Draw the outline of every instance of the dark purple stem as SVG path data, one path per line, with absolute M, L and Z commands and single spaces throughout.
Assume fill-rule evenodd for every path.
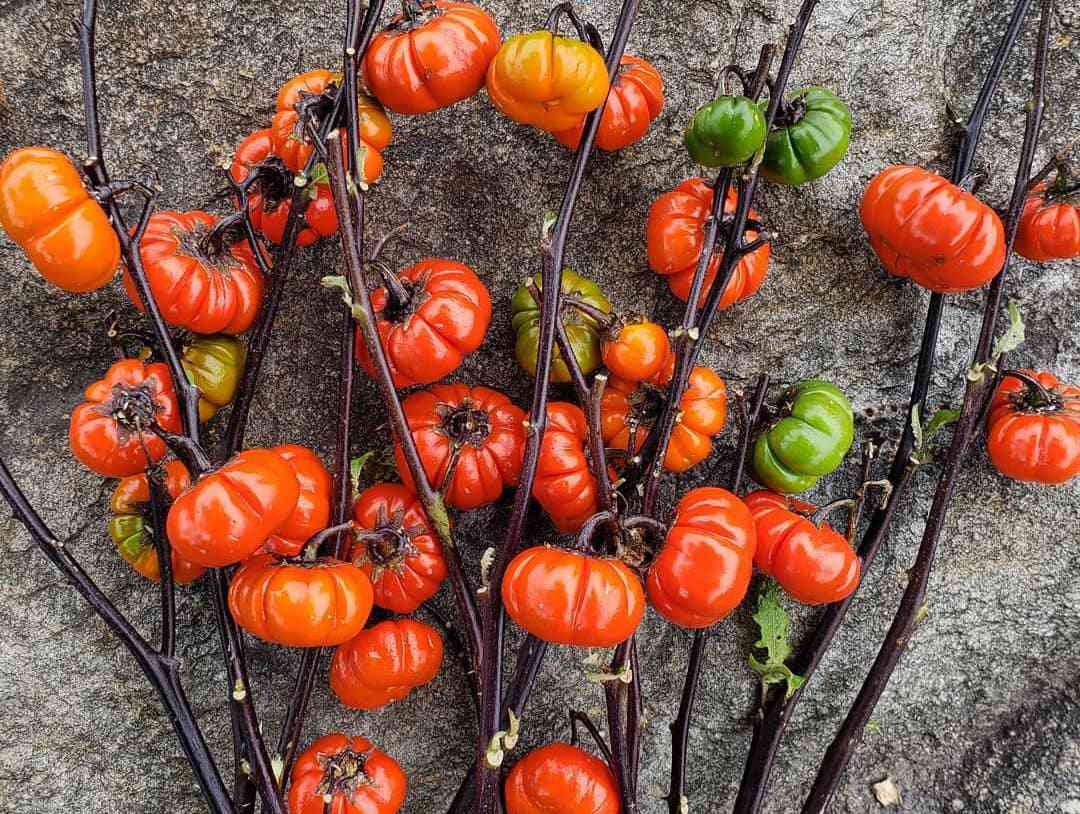
M 355 361 L 355 325 L 350 310 L 346 306 L 343 310 L 340 349 L 339 384 L 334 470 L 335 474 L 333 508 L 330 522 L 334 527 L 344 525 L 350 514 L 352 499 L 352 487 L 350 474 L 352 419 Z M 283 765 L 282 781 L 290 775 L 298 750 L 303 727 L 319 664 L 330 653 L 331 648 L 304 649 L 277 749 Z M 356 0 L 347 2 L 347 28 L 345 37 L 344 74 L 355 76 L 357 62 L 369 43 L 374 29 L 373 25 L 361 25 L 360 18 L 362 7 Z M 356 97 L 354 79 L 345 81 L 343 92 L 346 96 L 348 127 L 356 128 Z M 341 560 L 347 555 L 350 537 L 343 533 L 336 533 L 331 554 Z M 357 196 L 353 209 L 358 234 L 364 232 L 364 209 L 362 196 Z M 365 24 L 372 18 L 377 21 L 384 3 L 376 2 L 363 18 Z
M 149 286 L 139 249 L 140 229 L 130 235 L 115 195 L 105 196 L 105 204 L 114 230 L 118 238 L 124 263 L 131 275 L 142 303 L 151 321 L 159 349 L 164 356 L 180 403 L 184 432 L 196 442 L 199 437 L 198 406 L 199 391 L 188 379 L 182 367 L 179 352 Z M 96 80 L 95 39 L 97 10 L 97 0 L 84 0 L 79 28 L 79 48 L 82 77 L 86 139 L 88 155 L 83 164 L 84 171 L 94 187 L 105 188 L 109 186 L 109 178 L 103 159 L 99 122 Z M 140 221 L 144 224 L 152 208 L 152 200 L 149 196 Z
M 872 668 L 836 737 L 827 751 L 803 810 L 804 814 L 824 812 L 833 796 L 856 744 L 860 741 L 869 719 L 915 631 L 920 610 L 924 607 L 928 584 L 949 505 L 967 452 L 978 433 L 979 408 L 992 381 L 984 378 L 966 384 L 961 416 L 955 428 L 947 457 L 940 475 L 915 563 L 908 573 L 908 583 L 896 614 Z M 1002 271 L 995 277 L 988 290 L 974 360 L 975 366 L 991 362 L 992 344 L 1011 256 L 1012 247 L 1027 194 L 1027 186 L 1042 124 L 1044 108 L 1046 67 L 1052 14 L 1052 0 L 1043 0 L 1031 98 L 1028 107 L 1023 144 L 1006 221 L 1008 249 Z M 1014 26 L 1010 25 L 1009 35 L 1015 38 Z M 1018 6 L 1026 6 L 1027 0 L 1020 0 Z
M 150 514 L 152 538 L 158 562 L 161 604 L 162 627 L 160 652 L 167 658 L 175 658 L 176 648 L 176 616 L 175 589 L 172 565 L 171 548 L 166 532 L 165 520 L 168 503 L 168 495 L 161 477 L 162 469 L 155 467 L 147 473 L 150 497 Z
M 529 429 L 521 474 L 505 538 L 498 550 L 490 574 L 491 585 L 496 587 L 484 594 L 482 628 L 485 657 L 480 666 L 481 713 L 477 751 L 478 785 L 474 808 L 475 814 L 494 814 L 499 806 L 498 768 L 488 765 L 485 758 L 488 746 L 504 720 L 502 684 L 502 659 L 505 619 L 499 587 L 507 565 L 520 546 L 527 508 L 531 497 L 546 420 L 547 395 L 553 347 L 559 318 L 563 260 L 573 212 L 595 141 L 604 105 L 587 115 L 571 173 L 551 235 L 545 239 L 542 248 L 542 296 L 534 390 L 529 413 Z M 606 63 L 611 78 L 616 75 L 637 12 L 638 0 L 623 0 Z
M 137 230 L 134 238 L 129 235 L 115 197 L 110 196 L 107 201 L 111 221 L 119 240 L 123 257 L 154 328 L 159 348 L 165 357 L 182 407 L 184 434 L 194 448 L 199 446 L 198 390 L 188 379 L 180 362 L 180 355 L 160 312 L 146 277 L 137 243 L 142 231 Z M 252 755 L 252 768 L 268 811 L 274 814 L 285 814 L 285 806 L 279 794 L 248 691 L 243 702 L 231 701 L 230 706 L 233 726 L 237 811 L 244 812 L 248 808 L 245 801 L 250 786 L 240 771 L 245 751 Z M 84 167 L 90 180 L 97 185 L 108 184 L 108 176 L 101 157 L 94 52 L 97 6 L 96 0 L 84 0 L 82 22 L 80 28 L 80 59 L 83 75 L 84 110 L 87 121 L 87 143 L 89 155 Z M 217 569 L 214 573 L 216 609 L 223 645 L 239 641 L 239 632 L 223 604 L 229 581 L 224 573 Z M 242 648 L 226 646 L 226 663 L 230 673 L 242 678 L 246 675 L 244 668 Z M 144 226 L 148 215 L 149 200 L 139 223 Z M 190 745 L 184 742 L 185 751 L 189 751 Z
M 671 777 L 667 799 L 669 814 L 681 814 L 686 795 L 685 784 L 687 763 L 689 731 L 694 707 L 699 688 L 704 654 L 708 638 L 708 629 L 699 629 L 694 631 L 687 669 L 677 717 L 670 725 L 672 744 Z M 736 465 L 731 482 L 731 492 L 737 495 L 740 491 L 754 429 L 757 424 L 766 399 L 770 378 L 765 372 L 759 378 L 748 409 L 743 412 L 744 418 L 735 457 Z
M 356 193 L 350 192 L 343 165 L 339 146 L 340 132 L 334 130 L 328 137 L 328 158 L 331 186 L 339 216 L 340 237 L 353 300 L 353 316 L 359 326 L 375 370 L 375 376 L 394 432 L 425 512 L 443 547 L 449 568 L 454 596 L 464 622 L 464 631 L 474 670 L 478 668 L 480 653 L 480 624 L 473 591 L 464 572 L 458 550 L 451 531 L 449 516 L 442 498 L 432 487 L 424 470 L 399 397 L 394 386 L 384 350 L 377 331 L 377 320 L 363 276 L 363 237 L 356 232 L 349 201 Z
M 158 694 L 185 755 L 194 772 L 205 799 L 213 814 L 235 814 L 235 809 L 180 682 L 178 661 L 153 648 L 111 602 L 39 516 L 12 477 L 5 463 L 0 459 L 0 491 L 11 507 L 17 520 L 24 525 L 38 548 L 71 586 L 78 592 L 127 649 Z
M 782 693 L 772 693 L 756 725 L 734 810 L 739 814 L 756 814 L 763 806 L 772 768 L 788 723 L 810 679 L 841 626 L 859 588 L 843 601 L 828 606 L 808 642 L 795 658 L 792 669 L 806 680 L 789 699 Z M 858 550 L 862 563 L 863 581 L 887 535 L 892 521 L 912 481 L 916 467 L 910 462 L 915 442 L 910 418 L 911 410 L 917 407 L 923 417 L 935 357 L 944 297 L 936 293 L 931 296 L 904 430 L 892 462 L 888 478 L 892 488 L 884 508 L 874 510 Z M 988 107 L 1031 0 L 1018 0 L 1007 29 L 998 47 L 976 102 L 965 124 L 952 175 L 954 182 L 966 175 L 980 137 Z
M 722 297 L 739 262 L 755 249 L 744 240 L 759 169 L 753 164 L 744 169 L 743 178 L 736 178 L 738 168 L 726 168 L 719 173 L 713 185 L 713 201 L 705 231 L 702 248 L 684 315 L 675 343 L 676 365 L 669 398 L 659 419 L 654 426 L 643 452 L 648 454 L 642 503 L 642 514 L 655 515 L 663 472 L 663 463 L 678 417 L 682 396 L 688 386 L 690 376 L 710 331 Z M 771 93 L 767 117 L 767 127 L 772 128 L 796 55 L 817 0 L 805 0 L 791 28 L 780 69 Z M 714 281 L 701 312 L 697 314 L 697 305 L 706 272 L 714 251 L 720 226 L 726 229 L 724 252 Z M 770 44 L 762 47 L 751 84 L 759 93 L 775 55 L 776 47 Z M 735 211 L 729 222 L 724 215 L 730 185 L 737 181 L 739 193 Z

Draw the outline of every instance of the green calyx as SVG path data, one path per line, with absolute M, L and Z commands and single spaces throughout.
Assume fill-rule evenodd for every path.
M 528 287 L 523 284 L 515 292 L 511 301 L 512 325 L 516 333 L 515 355 L 521 366 L 531 374 L 535 375 L 540 333 L 540 310 Z M 601 328 L 594 319 L 571 305 L 563 303 L 560 314 L 570 345 L 583 373 L 588 374 L 597 368 L 601 361 Z M 564 297 L 572 297 L 604 313 L 611 313 L 612 307 L 596 283 L 577 274 L 568 268 L 563 269 L 561 291 Z M 557 346 L 551 362 L 550 382 L 567 383 L 571 381 L 569 370 Z M 542 291 L 542 277 L 539 273 L 532 278 L 537 291 Z
M 760 106 L 746 96 L 722 96 L 703 106 L 695 114 L 684 136 L 684 143 L 689 154 L 696 163 L 706 167 L 718 167 L 735 166 L 745 163 L 761 148 L 766 136 L 766 121 Z
M 851 404 L 839 389 L 826 381 L 811 379 L 797 384 L 788 391 L 785 401 L 785 414 L 757 438 L 754 449 L 753 464 L 755 479 L 774 491 L 789 494 L 803 492 L 814 486 L 821 477 L 837 470 L 854 441 L 854 424 Z
M 825 87 L 807 87 L 798 93 L 785 112 L 788 121 L 769 134 L 760 170 L 764 176 L 773 182 L 788 185 L 798 185 L 821 177 L 830 171 L 844 156 L 848 149 L 852 122 L 850 112 L 845 102 Z

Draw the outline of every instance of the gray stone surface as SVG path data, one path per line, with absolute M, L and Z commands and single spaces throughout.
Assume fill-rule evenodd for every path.
M 1080 699 L 1077 688 L 1080 562 L 1075 531 L 1080 485 L 1042 490 L 998 479 L 979 448 L 959 484 L 923 622 L 846 775 L 834 812 L 874 812 L 871 783 L 894 777 L 908 812 L 1080 812 Z M 856 205 L 867 178 L 891 161 L 940 163 L 948 153 L 945 100 L 967 111 L 1011 4 L 959 0 L 824 0 L 810 30 L 794 81 L 829 84 L 851 101 L 856 123 L 851 154 L 827 179 L 798 191 L 766 187 L 758 208 L 779 234 L 768 279 L 758 296 L 722 316 L 707 360 L 739 382 L 766 368 L 781 382 L 821 372 L 850 392 L 866 428 L 898 432 L 927 297 L 879 270 L 857 221 Z M 0 530 L 0 811 L 195 812 L 205 810 L 157 702 L 126 653 L 33 549 L 25 532 L 2 511 Z M 160 173 L 164 207 L 219 207 L 214 169 L 243 135 L 268 120 L 274 88 L 294 70 L 336 63 L 342 3 L 105 1 L 100 34 L 100 72 L 108 159 L 115 175 Z M 512 362 L 506 301 L 515 282 L 535 268 L 540 213 L 557 206 L 570 159 L 553 141 L 499 117 L 483 95 L 424 119 L 399 119 L 385 178 L 372 197 L 372 234 L 409 219 L 414 227 L 392 254 L 401 263 L 435 252 L 474 266 L 492 288 L 498 307 L 486 345 L 454 378 L 504 388 L 523 404 L 529 383 Z M 66 450 L 67 412 L 105 365 L 102 313 L 128 307 L 119 285 L 79 299 L 46 287 L 7 238 L 0 240 L 0 450 L 43 514 L 122 609 L 156 634 L 157 593 L 119 560 L 103 533 L 108 484 L 74 464 Z M 585 185 L 568 254 L 574 268 L 599 278 L 615 302 L 675 320 L 678 310 L 662 282 L 646 270 L 642 227 L 650 201 L 694 172 L 680 148 L 680 130 L 693 109 L 708 98 L 714 72 L 732 57 L 752 64 L 760 42 L 780 38 L 797 2 L 644 2 L 630 47 L 658 64 L 668 84 L 668 106 L 644 142 L 618 156 L 597 156 Z M 933 477 L 923 473 L 830 656 L 799 710 L 776 771 L 769 812 L 796 811 L 821 754 L 862 679 L 895 608 L 920 535 Z M 299 442 L 330 452 L 339 310 L 316 280 L 337 267 L 335 246 L 310 251 L 292 285 L 255 409 L 251 442 Z M 73 22 L 79 4 L 65 0 L 0 1 L 0 149 L 41 142 L 79 154 L 82 128 Z M 470 756 L 473 723 L 460 668 L 451 662 L 432 687 L 379 714 L 347 713 L 319 681 L 306 739 L 335 727 L 368 734 L 402 762 L 410 775 L 409 814 L 441 811 Z M 691 748 L 691 811 L 727 811 L 738 783 L 756 691 L 744 658 L 754 631 L 742 610 L 720 626 L 711 646 Z M 1023 299 L 1029 338 L 1015 360 L 1079 379 L 1077 263 L 1038 268 L 1020 262 L 1008 290 Z M 642 783 L 643 811 L 661 811 L 669 754 L 666 725 L 674 713 L 689 637 L 650 616 L 643 630 L 647 724 Z M 224 680 L 206 585 L 179 592 L 184 679 L 208 737 L 227 765 Z M 978 161 L 990 174 L 988 197 L 1002 202 L 1014 171 L 1034 29 L 1031 25 L 1005 78 Z M 600 694 L 581 677 L 578 654 L 562 650 L 547 661 L 525 723 L 523 748 L 563 735 L 568 704 L 600 714 Z M 1058 146 L 1079 133 L 1080 5 L 1058 0 L 1045 144 Z M 947 308 L 933 398 L 942 403 L 958 394 L 981 301 L 975 294 L 954 298 Z M 276 735 L 297 660 L 293 653 L 252 642 L 251 663 L 263 726 Z M 470 557 L 500 536 L 507 510 L 502 505 L 461 520 Z M 540 24 L 544 12 L 536 4 L 486 0 L 508 34 Z M 372 386 L 363 383 L 358 447 L 384 441 Z M 616 0 L 582 2 L 583 12 L 610 33 Z M 855 476 L 853 460 L 814 496 L 842 496 Z M 731 435 L 705 467 L 716 480 L 727 473 Z M 800 632 L 815 614 L 797 611 Z

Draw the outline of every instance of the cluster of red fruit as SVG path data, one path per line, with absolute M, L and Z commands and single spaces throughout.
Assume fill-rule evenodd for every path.
M 166 365 L 124 358 L 89 388 L 71 416 L 70 443 L 74 457 L 102 476 L 121 478 L 112 497 L 110 531 L 123 556 L 143 575 L 159 579 L 160 565 L 139 512 L 151 495 L 146 468 L 161 461 L 171 502 L 166 524 L 175 581 L 189 583 L 208 569 L 236 566 L 228 596 L 231 615 L 244 630 L 266 641 L 293 647 L 335 647 L 329 685 L 347 706 L 370 710 L 398 700 L 435 677 L 443 659 L 443 640 L 432 626 L 398 617 L 365 628 L 374 607 L 410 615 L 435 594 L 448 574 L 443 551 L 417 498 L 400 446 L 395 451 L 402 484 L 378 483 L 355 497 L 345 558 L 317 557 L 318 544 L 330 521 L 332 478 L 314 452 L 294 445 L 248 450 L 193 478 L 181 462 L 167 459 L 167 438 L 182 428 L 176 394 Z M 514 556 L 498 589 L 511 619 L 544 641 L 581 647 L 609 647 L 628 640 L 642 621 L 647 601 L 674 625 L 703 629 L 728 616 L 746 596 L 754 564 L 807 605 L 841 601 L 859 585 L 860 563 L 846 538 L 811 517 L 815 507 L 788 497 L 766 472 L 768 466 L 790 466 L 810 484 L 835 469 L 850 447 L 851 405 L 845 404 L 839 436 L 805 442 L 828 461 L 820 466 L 759 439 L 763 456 L 776 455 L 755 472 L 771 488 L 742 497 L 712 486 L 684 494 L 666 531 L 637 563 L 592 552 L 587 539 L 575 550 L 534 545 Z M 664 105 L 660 73 L 642 59 L 626 55 L 612 84 L 602 56 L 592 45 L 544 30 L 503 39 L 491 15 L 471 3 L 414 1 L 375 38 L 362 61 L 365 88 L 354 104 L 361 152 L 344 158 L 363 185 L 377 181 L 393 131 L 387 113 L 424 114 L 469 98 L 485 86 L 494 105 L 513 120 L 546 130 L 569 148 L 578 145 L 585 117 L 607 100 L 596 141 L 602 149 L 619 150 L 641 139 Z M 491 295 L 474 270 L 454 260 L 428 257 L 397 273 L 375 262 L 384 284 L 370 294 L 395 387 L 425 386 L 403 400 L 405 416 L 427 478 L 449 506 L 464 512 L 491 503 L 519 483 L 526 443 L 526 414 L 503 394 L 485 387 L 439 383 L 481 345 L 491 321 Z M 967 191 L 917 167 L 896 166 L 881 172 L 867 188 L 860 215 L 886 270 L 940 294 L 981 287 L 1002 269 L 1007 250 L 998 214 Z M 199 334 L 239 335 L 252 326 L 261 304 L 268 253 L 248 243 L 228 219 L 194 211 L 151 213 L 138 242 L 151 292 L 168 324 Z M 0 167 L 0 222 L 46 279 L 69 291 L 88 291 L 109 283 L 120 265 L 120 244 L 100 203 L 65 155 L 33 146 L 11 152 Z M 302 247 L 335 233 L 339 225 L 325 169 L 306 127 L 335 103 L 342 77 L 318 69 L 295 77 L 280 89 L 272 122 L 240 142 L 230 169 L 238 204 L 245 203 L 251 224 L 269 243 L 281 244 L 297 187 L 306 195 L 304 219 L 295 241 Z M 1042 372 L 1003 380 L 990 407 L 988 445 L 994 465 L 1008 476 L 1048 483 L 1062 482 L 1080 473 L 1080 391 Z M 676 360 L 667 331 L 643 317 L 591 314 L 602 331 L 599 355 L 611 376 L 601 406 L 602 442 L 633 462 L 657 418 L 655 399 L 668 399 Z M 325 798 L 345 801 L 334 811 L 395 812 L 404 801 L 406 779 L 399 766 L 365 739 L 330 734 L 312 744 L 293 772 L 290 801 L 295 814 L 318 814 Z M 561 811 L 618 812 L 618 791 L 608 766 L 575 747 L 555 743 L 536 750 L 513 766 L 504 789 L 509 814 Z M 577 533 L 598 511 L 598 482 L 589 457 L 589 425 L 578 405 L 551 402 L 532 494 L 560 533 Z M 649 213 L 646 233 L 649 264 L 684 302 L 689 296 L 714 195 L 708 182 L 693 177 L 659 198 Z M 727 386 L 714 371 L 696 366 L 678 403 L 681 414 L 662 464 L 681 473 L 705 460 L 726 423 Z M 1045 185 L 1036 189 L 1023 213 L 1016 249 L 1036 262 L 1080 255 L 1080 211 Z M 767 241 L 741 259 L 719 303 L 722 309 L 755 293 L 766 276 L 771 248 Z M 229 402 L 210 387 L 226 378 L 230 355 L 221 353 L 217 377 L 188 370 L 214 408 Z M 723 258 L 711 256 L 701 296 L 704 303 Z M 144 308 L 128 268 L 123 281 L 133 305 Z M 374 364 L 360 341 L 356 360 L 370 374 Z M 733 214 L 738 196 L 731 190 L 721 212 Z M 799 415 L 822 438 L 832 430 Z

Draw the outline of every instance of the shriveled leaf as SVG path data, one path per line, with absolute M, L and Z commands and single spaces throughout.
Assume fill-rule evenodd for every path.
M 321 277 L 320 284 L 325 288 L 338 291 L 346 305 L 353 308 L 353 301 L 350 284 L 346 277 L 339 275 L 333 275 Z
M 509 724 L 509 728 L 503 738 L 503 745 L 506 750 L 512 750 L 517 744 L 520 734 L 520 719 L 512 710 L 508 710 Z
M 605 670 L 592 671 L 586 670 L 585 675 L 588 682 L 602 684 L 613 681 L 619 681 L 625 684 L 630 684 L 633 680 L 633 671 L 627 663 L 617 670 L 613 672 Z
M 1025 326 L 1020 313 L 1019 308 L 1015 301 L 1010 301 L 1007 306 L 1007 310 L 1010 321 L 1010 325 L 1006 330 L 995 342 L 992 349 L 992 358 L 996 361 L 1002 355 L 1013 351 L 1025 341 Z
M 922 450 L 925 446 L 925 438 L 918 405 L 914 405 L 911 409 L 910 419 L 913 435 L 915 450 Z
M 485 751 L 485 760 L 489 767 L 494 768 L 500 767 L 504 759 L 505 754 L 502 748 L 502 740 L 506 733 L 500 730 L 495 733 L 488 745 Z
M 541 226 L 542 239 L 546 240 L 550 238 L 551 232 L 558 218 L 558 213 L 549 210 L 544 213 Z
M 967 380 L 973 382 L 982 382 L 988 372 L 994 372 L 996 369 L 992 363 L 973 363 L 966 373 Z
M 485 586 L 489 585 L 489 580 L 490 570 L 494 562 L 497 553 L 495 547 L 488 547 L 482 554 L 480 560 L 481 585 Z

